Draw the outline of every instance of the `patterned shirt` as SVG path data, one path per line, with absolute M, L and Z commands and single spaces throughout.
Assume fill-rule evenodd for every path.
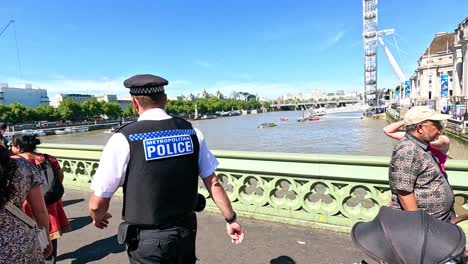
M 403 191 L 415 194 L 417 206 L 421 209 L 443 221 L 450 221 L 455 215 L 453 210 L 454 198 L 454 194 L 452 189 L 448 182 L 447 175 L 442 171 L 437 157 L 433 156 L 431 152 L 428 148 L 428 144 L 407 133 L 395 147 L 392 154 L 389 172 L 389 182 L 392 193 L 392 197 L 391 208 L 403 210 L 398 198 L 397 191 Z
M 31 263 L 44 263 L 43 255 L 35 234 L 31 228 L 4 208 L 0 208 L 0 263 L 4 264 Z M 41 175 L 36 172 L 26 159 L 20 158 L 15 158 L 18 168 L 13 179 L 13 183 L 16 191 L 12 201 L 16 207 L 21 208 L 23 202 L 26 198 L 30 190 L 41 185 L 44 180 Z

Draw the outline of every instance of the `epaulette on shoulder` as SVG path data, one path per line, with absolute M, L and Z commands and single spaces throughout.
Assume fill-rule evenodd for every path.
M 114 130 L 114 133 L 117 133 L 121 131 L 121 130 L 129 125 L 130 125 L 136 122 L 137 121 L 133 121 L 131 122 L 130 122 L 126 124 L 124 124 Z

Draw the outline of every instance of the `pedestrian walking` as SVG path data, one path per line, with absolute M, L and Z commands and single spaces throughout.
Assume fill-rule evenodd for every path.
M 44 183 L 42 187 L 47 208 L 49 221 L 49 234 L 53 247 L 53 252 L 46 260 L 46 264 L 52 264 L 56 263 L 57 251 L 58 243 L 57 239 L 62 236 L 63 233 L 70 231 L 70 227 L 68 219 L 63 208 L 61 197 L 63 196 L 64 190 L 62 183 L 64 177 L 60 166 L 56 158 L 50 155 L 36 152 L 36 147 L 40 144 L 40 140 L 33 135 L 27 134 L 19 134 L 13 136 L 11 149 L 13 153 L 27 160 L 34 166 L 44 179 Z M 32 216 L 32 210 L 29 202 L 25 201 L 23 204 L 23 209 L 27 215 Z
M 124 200 L 122 216 L 124 221 L 119 227 L 119 240 L 126 243 L 128 256 L 131 263 L 196 263 L 195 242 L 197 226 L 195 211 L 197 204 L 198 184 L 199 176 L 226 220 L 227 233 L 234 244 L 242 243 L 244 233 L 228 198 L 215 173 L 218 162 L 207 146 L 202 133 L 185 120 L 169 116 L 164 109 L 168 99 L 163 88 L 169 81 L 155 75 L 145 74 L 132 77 L 124 81 L 124 86 L 130 89 L 133 105 L 139 116 L 138 121 L 123 126 L 109 139 L 103 151 L 98 168 L 92 182 L 91 188 L 93 192 L 89 202 L 89 211 L 95 226 L 99 228 L 107 227 L 111 216 L 108 212 L 111 197 L 119 187 L 123 186 Z
M 19 157 L 11 158 L 8 150 L 4 147 L 0 145 L 0 251 L 0 263 L 10 264 L 25 263 L 44 263 L 44 257 L 49 257 L 53 249 L 52 244 L 49 239 L 49 244 L 43 252 L 34 229 L 29 226 L 22 218 L 22 214 L 20 209 L 24 200 L 27 200 L 31 208 L 32 215 L 37 223 L 38 227 L 45 228 L 49 226 L 48 215 L 42 192 L 41 185 L 44 180 L 39 174 L 35 172 L 30 164 L 25 160 Z M 17 216 L 5 207 L 9 204 L 16 208 L 21 213 Z

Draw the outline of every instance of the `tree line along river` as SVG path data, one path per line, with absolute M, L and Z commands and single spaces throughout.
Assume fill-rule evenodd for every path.
M 210 149 L 223 150 L 296 153 L 350 155 L 385 156 L 390 157 L 393 148 L 397 142 L 385 136 L 382 129 L 386 126 L 386 121 L 366 118 L 361 119 L 362 114 L 357 112 L 329 114 L 320 117 L 321 120 L 301 122 L 297 122 L 298 118 L 302 117 L 302 111 L 290 111 L 288 112 L 275 112 L 245 115 L 205 120 L 192 121 L 193 126 L 201 130 Z M 41 137 L 41 141 L 45 143 L 60 143 L 104 145 L 112 134 L 107 130 L 97 130 L 92 132 Z M 450 158 L 468 160 L 468 146 L 452 138 L 450 149 Z M 277 126 L 258 128 L 261 123 L 273 123 Z

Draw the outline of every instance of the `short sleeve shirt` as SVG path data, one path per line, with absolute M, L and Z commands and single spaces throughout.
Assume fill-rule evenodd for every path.
M 130 148 L 126 137 L 120 133 L 115 133 L 109 140 L 103 150 L 100 160 L 99 166 L 94 176 L 91 184 L 91 188 L 96 196 L 107 198 L 111 197 L 119 187 L 123 186 L 125 178 L 126 170 L 128 165 L 130 153 Z M 199 176 L 202 178 L 206 178 L 213 174 L 220 163 L 208 148 L 201 131 L 194 127 L 199 142 L 200 148 L 198 164 L 199 166 Z M 138 121 L 147 120 L 163 120 L 172 118 L 163 109 L 155 108 L 144 112 L 139 118 Z
M 442 171 L 437 158 L 433 155 L 428 147 L 428 144 L 407 133 L 400 141 L 393 151 L 389 171 L 389 182 L 392 193 L 392 201 L 391 206 L 395 209 L 403 210 L 398 199 L 397 191 L 402 191 L 415 194 L 417 206 L 421 209 L 443 221 L 450 221 L 454 215 L 453 209 L 454 199 L 454 194 L 452 189 L 448 182 L 447 175 Z

